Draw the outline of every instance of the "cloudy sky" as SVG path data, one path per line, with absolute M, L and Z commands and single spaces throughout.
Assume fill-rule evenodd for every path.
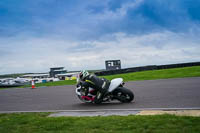
M 55 67 L 62 66 L 69 70 L 94 69 L 105 69 L 105 60 L 116 59 L 120 59 L 122 63 L 122 68 L 139 66 L 178 63 L 200 61 L 200 0 L 0 0 L 0 74 L 30 72 L 48 72 L 50 67 Z

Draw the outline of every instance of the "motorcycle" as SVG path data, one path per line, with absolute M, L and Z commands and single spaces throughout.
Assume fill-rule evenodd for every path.
M 102 102 L 109 102 L 115 100 L 117 100 L 123 103 L 127 103 L 132 101 L 134 98 L 134 93 L 130 90 L 124 87 L 124 83 L 122 78 L 118 78 L 111 80 L 110 87 L 109 85 L 108 91 L 104 97 L 103 98 Z M 81 101 L 85 103 L 94 103 L 94 99 L 97 93 L 95 89 L 89 87 L 88 93 L 86 96 L 85 94 L 84 86 L 80 85 L 82 84 L 78 84 L 76 90 L 76 94 Z

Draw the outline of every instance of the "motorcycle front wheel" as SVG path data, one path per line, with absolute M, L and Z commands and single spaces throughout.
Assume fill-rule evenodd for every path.
M 127 103 L 132 101 L 134 99 L 134 95 L 133 92 L 128 89 L 124 87 L 118 87 L 118 88 L 114 90 L 113 94 L 114 98 L 118 100 L 123 103 Z
M 80 101 L 81 101 L 85 103 L 92 103 L 92 101 L 87 101 L 89 100 L 82 99 L 80 95 L 77 95 Z

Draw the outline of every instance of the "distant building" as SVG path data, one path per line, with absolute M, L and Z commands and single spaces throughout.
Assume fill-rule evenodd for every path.
M 49 76 L 49 74 L 47 73 L 42 73 L 36 74 L 37 73 L 33 74 L 28 74 L 21 76 L 24 78 L 48 78 Z
M 106 62 L 105 60 L 106 70 L 114 70 L 121 69 L 121 61 L 119 60 L 107 60 Z
M 80 72 L 68 72 L 70 73 L 59 74 L 55 75 L 61 80 L 74 79 L 76 79 L 79 73 Z
M 67 73 L 67 70 L 64 70 L 64 67 L 57 67 L 53 68 L 50 68 L 50 72 L 49 73 L 50 77 L 56 77 L 57 74 L 63 74 Z

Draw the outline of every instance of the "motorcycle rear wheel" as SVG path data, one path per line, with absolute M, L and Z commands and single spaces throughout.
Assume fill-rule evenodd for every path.
M 134 98 L 134 96 L 133 92 L 128 89 L 124 87 L 118 87 L 118 88 L 114 90 L 113 94 L 116 99 L 123 103 L 127 103 L 131 102 Z

